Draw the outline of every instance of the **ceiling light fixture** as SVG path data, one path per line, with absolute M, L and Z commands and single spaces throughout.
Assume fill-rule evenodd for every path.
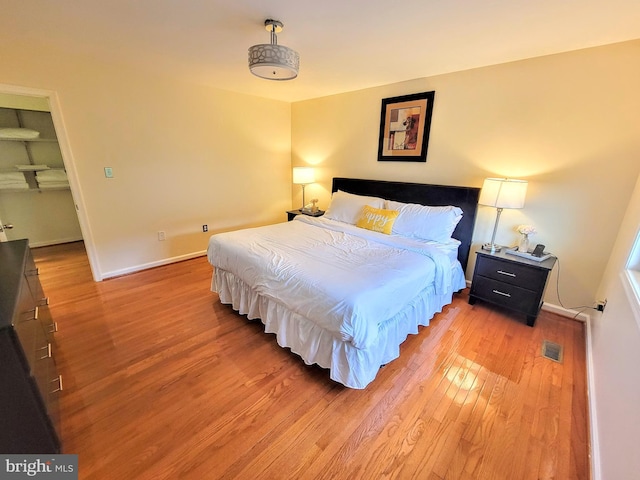
M 295 51 L 285 46 L 277 44 L 277 34 L 283 30 L 283 23 L 277 20 L 268 19 L 264 21 L 265 28 L 271 35 L 271 44 L 260 44 L 250 47 L 248 51 L 248 60 L 251 73 L 262 78 L 272 80 L 291 80 L 297 77 L 299 68 L 299 54 Z

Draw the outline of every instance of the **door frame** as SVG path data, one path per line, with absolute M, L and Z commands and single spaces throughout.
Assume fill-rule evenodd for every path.
M 5 230 L 3 226 L 2 218 L 0 216 L 0 242 L 7 242 L 8 240 L 7 236 L 6 235 Z
M 0 93 L 46 98 L 48 102 L 63 161 L 69 182 L 70 188 L 86 250 L 90 267 L 94 281 L 102 281 L 103 277 L 100 270 L 89 220 L 87 215 L 81 186 L 79 182 L 71 149 L 67 136 L 63 117 L 57 93 L 54 91 L 17 86 L 0 83 Z

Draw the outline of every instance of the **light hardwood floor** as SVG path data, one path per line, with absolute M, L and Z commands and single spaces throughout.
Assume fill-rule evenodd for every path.
M 382 368 L 376 380 L 364 390 L 351 390 L 331 381 L 325 369 L 305 365 L 299 357 L 278 346 L 273 335 L 264 334 L 261 323 L 248 321 L 221 304 L 210 290 L 211 268 L 203 257 L 94 284 L 82 243 L 33 249 L 45 292 L 50 298 L 52 315 L 59 325 L 56 356 L 66 386 L 61 398 L 63 452 L 79 454 L 80 479 L 433 479 L 589 479 L 584 329 L 581 323 L 543 311 L 532 329 L 523 320 L 480 303 L 470 307 L 465 290 L 419 334 L 410 336 L 401 347 L 401 357 Z M 540 355 L 544 338 L 564 345 L 564 363 L 553 362 Z

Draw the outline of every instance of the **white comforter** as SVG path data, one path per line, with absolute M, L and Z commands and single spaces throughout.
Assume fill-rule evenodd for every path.
M 298 216 L 290 222 L 214 235 L 209 241 L 208 258 L 212 266 L 232 273 L 258 293 L 305 317 L 358 349 L 364 349 L 375 343 L 379 324 L 397 314 L 404 305 L 434 284 L 436 293 L 451 291 L 451 261 L 445 253 L 434 245 L 402 237 L 385 235 L 327 219 Z

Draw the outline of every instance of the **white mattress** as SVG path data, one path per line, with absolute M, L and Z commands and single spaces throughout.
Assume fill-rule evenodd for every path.
M 331 378 L 353 388 L 363 388 L 374 378 L 380 366 L 399 356 L 399 346 L 409 333 L 417 333 L 419 325 L 428 325 L 430 318 L 450 301 L 453 292 L 465 287 L 464 275 L 458 262 L 450 258 L 457 249 L 456 244 L 441 246 L 372 232 L 327 219 L 299 216 L 291 222 L 215 235 L 209 241 L 208 259 L 216 269 L 211 289 L 219 293 L 221 302 L 231 304 L 233 308 L 252 319 L 260 317 L 268 333 L 275 333 L 281 346 L 290 348 L 309 364 L 315 363 L 331 370 Z

